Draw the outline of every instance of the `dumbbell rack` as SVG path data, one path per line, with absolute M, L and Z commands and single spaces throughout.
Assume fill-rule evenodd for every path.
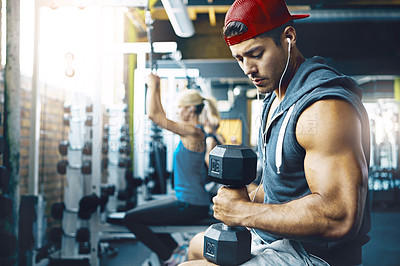
M 80 200 L 91 192 L 91 177 L 90 172 L 91 166 L 88 157 L 90 156 L 91 146 L 90 142 L 91 134 L 90 120 L 86 110 L 86 106 L 82 104 L 75 104 L 70 106 L 70 113 L 68 117 L 69 131 L 68 137 L 67 164 L 65 172 L 67 182 L 64 188 L 64 200 L 65 208 L 62 217 L 62 229 L 63 233 L 60 246 L 59 259 L 79 259 L 90 258 L 90 250 L 84 254 L 80 254 L 79 245 L 76 240 L 76 234 L 79 228 L 85 227 L 90 229 L 90 221 L 79 219 L 78 214 Z

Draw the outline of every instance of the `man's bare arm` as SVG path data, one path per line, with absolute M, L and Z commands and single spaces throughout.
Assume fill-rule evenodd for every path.
M 366 195 L 368 178 L 367 167 L 361 143 L 361 125 L 353 107 L 344 101 L 336 100 L 324 100 L 315 103 L 306 109 L 299 118 L 296 135 L 298 142 L 307 151 L 304 164 L 307 181 L 311 190 L 311 194 L 284 204 L 269 204 L 251 203 L 242 190 L 237 189 L 221 188 L 218 194 L 214 199 L 214 216 L 229 226 L 244 226 L 262 229 L 281 236 L 301 239 L 318 237 L 334 239 L 352 235 L 358 232 L 362 217 Z M 307 126 L 309 115 L 317 119 L 313 126 L 312 134 L 306 134 L 303 126 Z

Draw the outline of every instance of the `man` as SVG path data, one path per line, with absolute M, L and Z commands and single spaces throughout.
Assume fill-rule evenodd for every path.
M 352 80 L 333 69 L 320 57 L 305 59 L 296 46 L 297 36 L 292 20 L 308 17 L 305 15 L 290 15 L 284 0 L 236 0 L 226 14 L 224 30 L 225 41 L 244 72 L 262 94 L 266 94 L 263 104 L 259 146 L 259 154 L 263 163 L 263 190 L 248 194 L 246 189 L 220 188 L 214 200 L 214 216 L 229 226 L 245 226 L 253 232 L 252 258 L 242 265 L 328 265 L 358 265 L 362 263 L 361 247 L 369 241 L 370 219 L 367 201 L 369 150 L 369 130 L 368 117 L 361 101 L 361 90 Z M 202 235 L 197 235 L 191 242 L 188 259 L 202 259 Z M 212 263 L 196 261 L 184 265 L 199 265 Z

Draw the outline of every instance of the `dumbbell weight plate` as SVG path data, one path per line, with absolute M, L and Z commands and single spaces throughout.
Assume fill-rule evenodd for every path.
M 79 202 L 79 206 L 78 217 L 81 219 L 86 220 L 90 219 L 92 213 L 94 213 L 97 209 L 100 204 L 100 201 L 99 197 L 95 194 L 91 194 L 93 195 L 84 196 Z
M 58 220 L 62 220 L 64 211 L 65 209 L 65 204 L 62 202 L 57 202 L 59 203 L 54 203 L 51 208 L 51 212 L 50 212 L 53 219 Z
M 92 143 L 88 141 L 89 142 L 85 142 L 82 152 L 85 155 L 92 155 Z
M 91 173 L 91 161 L 89 160 L 84 160 L 82 163 L 81 169 L 81 173 L 85 175 L 90 175 Z
M 88 228 L 86 227 L 82 227 L 78 229 L 76 233 L 76 240 L 78 243 L 89 242 L 90 240 L 90 232 Z
M 257 160 L 257 154 L 251 149 L 246 147 L 234 145 L 218 145 L 210 152 L 209 159 L 210 165 L 208 173 L 212 180 L 218 183 L 229 186 L 240 187 L 250 184 L 256 178 Z
M 62 160 L 58 162 L 57 165 L 57 173 L 62 174 L 60 175 L 64 175 L 66 174 L 66 170 L 68 165 L 68 161 L 66 160 Z
M 68 141 L 61 141 L 59 144 L 58 148 L 59 152 L 61 155 L 66 156 L 68 153 L 68 148 L 69 144 Z
M 205 232 L 204 241 L 204 256 L 207 260 L 219 265 L 238 265 L 245 262 L 251 258 L 251 234 L 245 227 L 228 227 L 222 223 L 212 224 Z

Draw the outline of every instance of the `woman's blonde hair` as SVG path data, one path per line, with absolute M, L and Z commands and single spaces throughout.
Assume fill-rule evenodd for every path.
M 184 107 L 187 106 L 196 106 L 196 112 L 199 116 L 200 123 L 204 125 L 208 122 L 208 125 L 214 128 L 218 128 L 220 121 L 220 114 L 217 108 L 217 102 L 215 98 L 211 97 L 203 97 L 199 91 L 192 89 L 183 89 L 178 95 L 178 106 Z
M 205 99 L 206 101 L 205 107 L 203 113 L 202 111 L 204 121 L 203 121 L 202 125 L 203 124 L 209 123 L 207 124 L 214 129 L 218 129 L 220 122 L 221 119 L 220 114 L 217 108 L 217 102 L 215 98 L 211 97 Z
M 178 95 L 178 106 L 184 107 L 187 106 L 194 106 L 198 105 L 203 104 L 204 98 L 200 93 L 199 91 L 192 89 L 185 89 L 181 91 L 180 91 Z

